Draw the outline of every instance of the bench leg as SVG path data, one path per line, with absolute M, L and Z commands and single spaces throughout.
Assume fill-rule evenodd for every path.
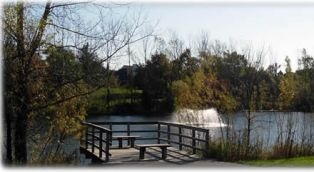
M 139 159 L 144 159 L 145 149 L 145 147 L 140 147 L 140 152 Z
M 161 147 L 162 153 L 162 159 L 166 159 L 167 157 L 167 147 Z
M 122 148 L 122 144 L 123 144 L 122 138 L 118 138 L 119 146 L 120 150 Z
M 131 145 L 129 145 L 133 148 L 134 148 L 134 144 L 135 140 L 134 138 L 130 138 L 130 140 L 129 140 Z

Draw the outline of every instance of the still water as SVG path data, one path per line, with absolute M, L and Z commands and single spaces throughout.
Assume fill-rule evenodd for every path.
M 88 117 L 87 121 L 90 121 L 132 122 L 161 121 L 174 122 L 178 122 L 190 125 L 198 126 L 209 129 L 211 138 L 218 138 L 224 136 L 227 127 L 231 128 L 232 134 L 237 135 L 245 134 L 247 128 L 248 114 L 245 112 L 239 112 L 230 116 L 228 124 L 228 119 L 226 116 L 218 114 L 215 109 L 197 110 L 184 109 L 167 115 L 154 116 L 136 115 L 118 115 L 96 116 Z M 314 144 L 314 113 L 292 112 L 255 112 L 251 114 L 251 136 L 252 142 L 257 140 L 262 141 L 264 146 L 270 146 L 281 138 L 287 138 L 289 134 L 291 139 L 295 142 L 301 143 L 299 142 Z

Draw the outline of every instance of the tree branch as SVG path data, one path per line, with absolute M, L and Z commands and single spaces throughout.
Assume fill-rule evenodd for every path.
M 54 5 L 49 8 L 51 9 L 60 7 L 71 6 L 80 4 L 84 4 L 92 2 L 93 1 L 87 1 L 85 2 L 81 2 L 67 3 Z
M 31 109 L 28 111 L 32 112 L 41 110 L 51 106 L 57 105 L 64 102 L 68 101 L 75 98 L 88 95 L 104 87 L 104 85 L 100 85 L 102 86 L 99 86 L 91 90 L 90 91 L 75 95 L 65 98 L 61 99 L 51 103 L 46 104 L 41 106 L 29 108 Z
M 32 57 L 36 51 L 40 44 L 44 31 L 47 24 L 47 20 L 50 12 L 51 1 L 49 0 L 46 4 L 44 12 L 41 18 L 37 30 L 36 28 L 36 33 L 33 38 L 30 45 L 29 57 Z
M 100 39 L 98 37 L 94 37 L 94 36 L 87 35 L 83 33 L 76 31 L 70 29 L 62 26 L 57 25 L 53 23 L 46 23 L 49 25 L 62 29 L 76 34 L 86 37 L 96 39 Z

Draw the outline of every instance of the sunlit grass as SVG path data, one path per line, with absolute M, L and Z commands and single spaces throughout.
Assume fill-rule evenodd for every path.
M 110 102 L 108 105 L 107 100 L 107 88 L 102 88 L 91 94 L 88 98 L 88 113 L 91 114 L 101 114 L 110 113 L 116 105 L 117 106 L 127 104 L 138 103 L 139 99 L 138 100 L 138 95 L 142 93 L 142 90 L 132 90 L 133 94 L 136 94 L 137 96 L 133 102 L 132 101 L 130 97 L 131 91 L 130 89 L 121 87 L 117 87 L 119 88 L 110 88 Z
M 276 166 L 281 167 L 289 166 L 294 167 L 314 167 L 314 156 L 306 156 L 308 157 L 303 157 L 291 158 L 283 159 L 265 160 L 261 160 L 243 161 L 239 162 L 241 163 L 254 166 L 267 166 L 272 167 Z

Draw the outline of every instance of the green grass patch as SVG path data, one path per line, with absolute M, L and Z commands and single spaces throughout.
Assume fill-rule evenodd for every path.
M 257 160 L 245 161 L 241 161 L 240 163 L 254 166 L 277 167 L 275 166 L 282 167 L 288 167 L 286 166 L 293 167 L 314 167 L 314 156 L 307 156 L 305 157 L 289 158 L 283 159 L 265 160 Z
M 133 100 L 131 100 L 131 90 L 126 88 L 118 87 L 120 88 L 110 88 L 108 93 L 107 88 L 102 88 L 100 89 L 88 96 L 88 114 L 92 115 L 99 114 L 105 114 L 112 113 L 116 112 L 117 108 L 119 110 L 127 109 L 124 111 L 127 111 L 134 106 L 138 107 L 138 105 L 140 102 L 140 97 L 142 93 L 142 90 L 132 90 Z M 109 92 L 109 98 L 107 95 Z

